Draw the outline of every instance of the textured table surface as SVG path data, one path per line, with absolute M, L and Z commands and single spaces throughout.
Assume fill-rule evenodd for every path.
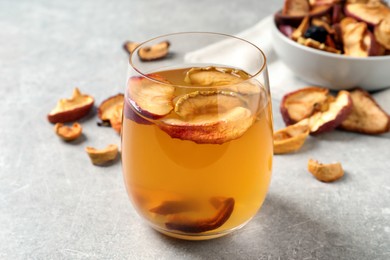
M 78 143 L 65 144 L 53 134 L 52 125 L 47 122 L 46 115 L 60 97 L 69 97 L 74 86 L 79 86 L 81 90 L 94 95 L 97 105 L 108 96 L 124 91 L 128 58 L 120 46 L 126 39 L 141 41 L 161 34 L 180 31 L 215 31 L 234 34 L 252 25 L 281 6 L 282 0 L 275 1 L 245 0 L 240 1 L 204 0 L 189 1 L 167 0 L 86 0 L 82 1 L 22 0 L 0 0 L 0 107 L 1 111 L 0 166 L 0 259 L 390 259 L 390 134 L 371 137 L 337 131 L 310 139 L 304 149 L 295 155 L 275 156 L 272 182 L 268 196 L 261 210 L 249 224 L 233 234 L 216 240 L 199 242 L 180 241 L 162 236 L 144 224 L 131 206 L 124 188 L 119 161 L 109 167 L 93 167 L 84 151 L 86 145 L 102 147 L 109 143 L 120 143 L 120 138 L 111 128 L 97 128 L 95 114 L 82 121 L 85 135 Z M 346 177 L 332 185 L 316 181 L 306 170 L 306 163 L 309 157 L 324 158 L 328 161 L 342 160 L 346 171 Z M 275 109 L 275 128 L 283 126 L 279 112 Z M 382 104 L 390 104 L 388 95 L 381 100 Z M 278 108 L 279 100 L 274 99 L 274 108 Z

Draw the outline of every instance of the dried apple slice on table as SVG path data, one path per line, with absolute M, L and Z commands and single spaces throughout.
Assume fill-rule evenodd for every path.
M 94 99 L 92 96 L 81 93 L 78 88 L 75 88 L 73 92 L 72 98 L 68 99 L 60 99 L 57 104 L 55 108 L 48 114 L 47 119 L 52 123 L 62 123 L 74 121 L 79 119 L 83 117 L 88 114 L 94 103 Z
M 173 138 L 178 138 L 182 140 L 189 140 L 201 144 L 221 144 L 241 137 L 252 125 L 255 118 L 250 110 L 244 107 L 245 101 L 236 94 L 232 92 L 222 91 L 196 91 L 185 95 L 178 100 L 174 109 L 181 118 L 172 118 L 162 119 L 158 126 L 169 135 Z
M 124 94 L 118 94 L 114 96 L 112 96 L 102 102 L 98 108 L 98 117 L 104 122 L 109 122 L 111 126 L 116 132 L 120 133 L 121 129 L 122 117 L 124 98 Z
M 325 104 L 328 98 L 328 94 L 329 90 L 324 88 L 316 87 L 309 87 L 301 89 L 289 93 L 284 96 L 281 102 L 280 109 L 283 119 L 286 125 L 290 125 L 309 117 L 321 108 L 323 104 Z
M 342 122 L 340 127 L 345 130 L 355 132 L 367 134 L 379 134 L 388 132 L 390 128 L 390 120 L 389 116 L 375 101 L 369 94 L 369 93 L 361 89 L 356 89 L 350 92 L 353 103 L 352 111 L 348 117 Z
M 250 75 L 240 70 L 210 66 L 211 67 L 195 68 L 191 69 L 186 73 L 185 82 L 192 85 L 199 86 L 221 86 L 221 88 L 233 91 L 238 93 L 248 95 L 261 93 L 258 86 L 247 81 L 250 77 Z
M 288 127 L 279 130 L 274 133 L 274 154 L 284 154 L 294 152 L 301 148 L 310 132 L 309 126 L 306 124 L 301 124 L 297 124 L 288 126 Z
M 340 125 L 342 121 L 343 121 L 348 117 L 352 110 L 352 100 L 348 91 L 340 91 L 334 101 L 330 102 L 327 110 L 323 112 L 317 112 L 309 118 L 309 123 L 310 131 L 312 135 L 316 135 L 322 133 L 331 131 Z
M 324 164 L 312 159 L 311 158 L 308 162 L 308 171 L 316 178 L 321 181 L 326 182 L 331 182 L 335 181 L 339 179 L 344 175 L 344 171 L 342 167 L 341 163 L 337 162 L 337 163 Z
M 138 111 L 142 116 L 152 119 L 157 119 L 165 116 L 171 112 L 174 108 L 173 103 L 175 88 L 170 83 L 160 76 L 156 74 L 150 74 L 145 77 L 134 77 L 130 78 L 128 85 L 129 101 L 134 109 Z
M 71 126 L 67 126 L 62 123 L 57 123 L 54 128 L 55 133 L 62 139 L 65 141 L 72 141 L 78 138 L 82 133 L 82 128 L 80 124 L 76 122 Z
M 124 50 L 129 54 L 133 53 L 133 51 L 141 44 L 134 42 L 130 41 L 126 41 L 123 45 Z

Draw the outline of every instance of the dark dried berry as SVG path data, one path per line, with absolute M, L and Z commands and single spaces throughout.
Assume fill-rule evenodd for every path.
M 324 43 L 325 43 L 328 33 L 325 28 L 318 26 L 310 26 L 306 31 L 304 35 L 305 38 L 310 38 L 319 42 Z

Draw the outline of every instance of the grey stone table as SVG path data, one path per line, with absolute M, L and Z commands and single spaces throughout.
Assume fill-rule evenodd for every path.
M 46 116 L 59 97 L 68 97 L 75 86 L 88 93 L 93 93 L 98 104 L 108 96 L 124 91 L 128 58 L 120 46 L 127 39 L 139 41 L 161 34 L 180 31 L 215 31 L 234 34 L 252 25 L 281 6 L 282 1 L 238 0 L 220 1 L 198 0 L 194 1 L 162 0 L 123 0 L 107 1 L 101 0 L 67 1 L 39 0 L 0 0 L 0 107 L 1 111 L 0 166 L 0 259 L 390 259 L 390 167 L 389 134 L 378 137 L 370 137 L 336 131 L 310 140 L 303 150 L 297 154 L 275 157 L 272 184 L 263 208 L 248 225 L 231 235 L 213 241 L 193 242 L 171 239 L 157 233 L 143 223 L 130 204 L 123 185 L 120 161 L 109 167 L 93 167 L 83 150 L 86 145 L 102 147 L 109 143 L 120 143 L 120 138 L 112 129 L 96 127 L 96 117 L 92 114 L 82 122 L 86 134 L 78 143 L 65 144 L 53 134 L 52 125 L 47 122 Z M 316 181 L 305 169 L 307 159 L 312 156 L 343 161 L 347 175 L 339 182 L 327 184 Z M 283 127 L 281 116 L 275 108 L 275 127 Z M 389 96 L 381 99 L 381 104 L 390 103 Z M 274 108 L 279 105 L 279 100 L 274 99 Z

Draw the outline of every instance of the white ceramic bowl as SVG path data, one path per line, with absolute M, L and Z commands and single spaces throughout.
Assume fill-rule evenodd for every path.
M 273 21 L 272 29 L 274 49 L 279 57 L 298 77 L 311 84 L 325 87 L 336 90 L 347 89 L 353 88 L 358 86 L 370 91 L 390 87 L 390 56 L 381 56 L 361 58 L 344 56 L 344 55 L 329 53 L 304 46 L 290 39 L 280 32 Z

